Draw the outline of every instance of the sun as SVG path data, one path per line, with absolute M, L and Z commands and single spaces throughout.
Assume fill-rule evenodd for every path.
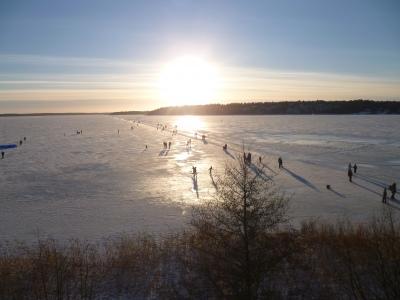
M 163 102 L 167 103 L 169 105 L 186 105 L 205 104 L 216 99 L 219 81 L 218 72 L 216 66 L 198 57 L 190 56 L 185 56 L 176 59 L 165 65 L 161 72 L 160 79 L 160 96 Z

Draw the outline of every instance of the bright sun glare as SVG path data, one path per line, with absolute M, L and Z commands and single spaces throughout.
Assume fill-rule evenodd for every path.
M 162 100 L 171 105 L 183 105 L 204 104 L 216 99 L 218 86 L 219 77 L 216 67 L 206 61 L 196 57 L 189 56 L 185 56 L 174 60 L 166 65 L 161 72 L 160 81 L 160 91 Z
M 192 133 L 203 130 L 204 129 L 204 125 L 202 121 L 198 117 L 194 116 L 179 116 L 175 122 L 175 126 L 176 124 L 178 130 L 181 130 Z

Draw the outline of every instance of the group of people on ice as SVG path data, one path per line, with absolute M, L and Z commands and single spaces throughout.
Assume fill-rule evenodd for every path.
M 351 163 L 349 163 L 348 168 L 348 173 L 349 181 L 352 182 L 353 173 L 352 169 L 354 170 L 354 174 L 358 173 L 357 172 L 357 168 L 358 169 L 356 162 L 352 167 Z
M 395 182 L 392 183 L 392 184 L 387 187 L 385 186 L 383 191 L 382 200 L 383 203 L 387 203 L 387 198 L 388 188 L 391 193 L 390 200 L 395 200 L 395 195 L 397 192 L 397 186 Z M 348 165 L 348 169 L 347 173 L 349 180 L 349 182 L 352 182 L 352 178 L 354 174 L 357 174 L 358 167 L 356 163 L 353 166 L 350 162 Z
M 168 143 L 164 141 L 163 144 L 164 149 L 171 149 L 172 142 L 170 140 Z
M 164 124 L 157 123 L 157 127 L 156 125 L 157 130 L 161 129 L 159 130 L 163 131 L 167 129 L 167 125 L 162 125 Z
M 157 123 L 156 128 L 158 130 L 160 129 L 162 131 L 167 130 L 168 126 L 165 124 Z M 173 136 L 178 134 L 178 131 L 177 126 L 176 124 L 173 128 L 172 133 Z
M 243 154 L 244 163 L 248 165 L 251 165 L 252 156 L 250 152 L 246 154 L 244 151 Z
M 389 199 L 394 200 L 397 192 L 397 186 L 395 182 L 390 185 L 384 188 L 382 199 L 382 203 L 387 203 L 388 191 L 392 192 Z M 354 174 L 357 174 L 358 167 L 356 163 L 349 163 L 347 171 L 349 182 L 352 182 Z M 243 159 L 246 165 L 252 165 L 252 152 L 243 152 Z M 164 149 L 171 149 L 172 142 L 170 141 L 168 142 L 163 142 Z M 158 123 L 156 128 L 163 131 L 167 129 L 167 125 L 165 125 Z M 278 168 L 281 169 L 283 168 L 283 161 L 282 157 L 278 157 Z M 197 181 L 197 168 L 193 166 L 192 171 L 193 176 Z M 190 138 L 186 142 L 186 147 L 191 149 L 191 144 L 192 142 Z M 175 126 L 172 132 L 172 136 L 177 134 L 177 126 Z M 224 144 L 221 148 L 225 151 L 229 150 L 228 149 L 228 145 Z M 203 133 L 200 138 L 205 142 L 206 137 Z M 209 169 L 210 176 L 212 176 L 212 172 L 213 170 L 212 165 Z M 259 163 L 261 164 L 263 159 L 259 155 Z M 197 138 L 198 133 L 195 131 L 195 138 Z M 327 188 L 330 189 L 330 185 L 327 185 Z M 4 151 L 2 154 L 2 159 L 4 156 Z M 81 133 L 83 132 L 77 132 L 77 134 Z

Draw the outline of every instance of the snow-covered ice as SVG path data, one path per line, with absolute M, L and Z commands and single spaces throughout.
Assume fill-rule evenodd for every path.
M 212 165 L 215 173 L 222 172 L 224 164 L 243 151 L 251 151 L 255 162 L 261 154 L 267 175 L 274 175 L 274 182 L 292 198 L 290 212 L 294 224 L 309 217 L 333 220 L 346 216 L 360 223 L 382 209 L 381 197 L 384 186 L 400 180 L 400 116 L 192 116 L 97 116 L 22 117 L 12 118 L 0 118 L 0 144 L 17 142 L 26 135 L 27 141 L 20 147 L 6 152 L 6 158 L 0 161 L 0 240 L 11 239 L 33 240 L 39 237 L 50 236 L 61 239 L 80 238 L 95 240 L 124 232 L 145 231 L 160 233 L 173 231 L 183 227 L 190 218 L 190 208 L 213 194 L 214 188 L 207 169 Z M 357 163 L 359 169 L 351 184 L 347 181 L 347 168 L 348 162 Z M 168 130 L 177 125 L 179 135 L 172 136 L 170 131 L 155 130 L 156 123 L 168 124 Z M 197 189 L 192 185 L 191 166 L 197 166 L 198 180 Z M 163 151 L 162 141 L 172 141 L 171 151 Z M 281 155 L 285 169 L 278 170 L 277 159 Z M 400 200 L 389 202 L 396 210 L 400 208 Z M 192 148 L 187 152 L 186 141 L 192 138 Z M 221 146 L 227 142 L 229 154 L 223 151 Z M 207 135 L 206 142 L 201 141 L 201 134 Z M 75 131 L 83 129 L 83 135 L 77 135 Z M 325 189 L 327 184 L 331 184 L 332 190 Z M 133 120 L 142 121 L 139 127 Z M 193 136 L 198 131 L 198 140 Z

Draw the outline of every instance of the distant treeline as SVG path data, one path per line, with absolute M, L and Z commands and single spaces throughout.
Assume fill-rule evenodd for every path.
M 330 101 L 318 100 L 316 101 L 291 101 L 269 102 L 253 102 L 241 103 L 219 104 L 195 105 L 164 107 L 150 111 L 126 111 L 107 113 L 42 113 L 20 114 L 0 114 L 0 117 L 33 116 L 51 116 L 74 115 L 94 115 L 98 114 L 119 115 L 277 115 L 326 114 L 400 114 L 400 101 L 385 101 L 363 100 L 350 100 Z
M 384 101 L 362 100 L 340 101 L 325 101 L 319 100 L 317 101 L 299 101 L 277 102 L 261 102 L 245 103 L 215 104 L 187 106 L 167 107 L 161 108 L 148 112 L 149 115 L 261 115 L 290 114 L 400 114 L 400 101 Z
M 150 112 L 146 111 L 124 111 L 120 112 L 115 112 L 109 114 L 111 115 L 140 115 L 147 114 Z

